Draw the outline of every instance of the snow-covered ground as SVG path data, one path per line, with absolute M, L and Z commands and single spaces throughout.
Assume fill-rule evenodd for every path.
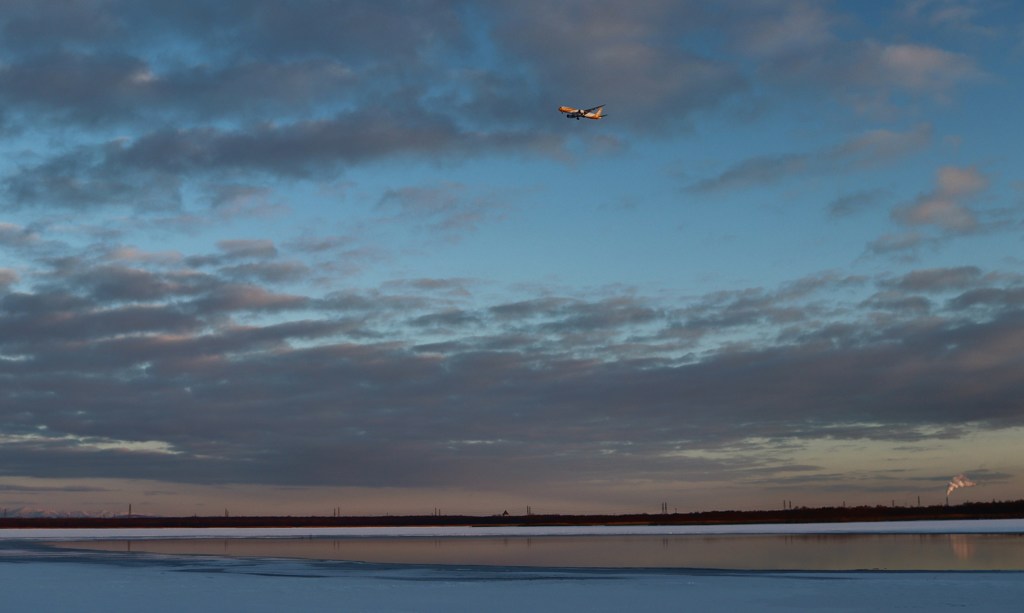
M 35 541 L 55 538 L 51 531 L 17 531 L 0 532 L 0 601 L 5 611 L 268 611 L 708 611 L 865 611 L 920 610 L 1019 611 L 1024 600 L 1024 572 L 758 572 L 595 569 L 591 570 L 363 564 L 331 561 L 169 556 L 52 549 Z M 911 533 L 1024 533 L 1024 521 L 987 522 L 920 522 L 893 524 L 761 527 L 743 526 L 715 527 L 714 533 Z M 344 530 L 351 536 L 452 536 L 468 533 L 477 536 L 504 534 L 490 529 L 430 529 Z M 337 530 L 285 530 L 207 531 L 210 538 L 253 537 L 340 536 Z M 146 538 L 151 531 L 102 531 L 98 534 L 59 530 L 63 538 Z M 677 527 L 612 527 L 587 534 L 682 534 Z M 581 534 L 576 527 L 550 531 L 530 528 L 533 536 Z M 196 531 L 156 531 L 160 537 L 197 537 Z

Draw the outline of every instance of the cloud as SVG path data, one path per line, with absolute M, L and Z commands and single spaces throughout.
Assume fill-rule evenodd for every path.
M 940 198 L 922 199 L 910 206 L 895 212 L 896 219 L 908 225 L 934 225 L 946 230 L 961 232 L 971 231 L 977 227 L 978 221 L 972 213 L 960 204 L 948 199 Z
M 256 109 L 269 102 L 277 112 L 284 103 L 305 107 L 313 100 L 333 93 L 345 95 L 341 86 L 370 73 L 377 82 L 398 77 L 396 70 L 403 67 L 426 78 L 436 72 L 428 55 L 467 51 L 469 31 L 462 12 L 447 2 L 411 2 L 400 9 L 359 0 L 342 5 L 317 1 L 283 10 L 274 2 L 221 2 L 215 8 L 200 2 L 182 2 L 172 8 L 156 3 L 128 3 L 103 1 L 77 3 L 78 11 L 41 9 L 24 2 L 8 2 L 0 26 L 9 34 L 3 39 L 11 58 L 4 70 L 13 78 L 8 89 L 16 101 L 37 102 L 74 109 L 95 108 L 90 102 L 100 96 L 117 112 L 125 112 L 130 101 L 145 102 L 167 111 L 169 106 L 215 113 L 223 111 L 232 95 L 236 112 L 256 102 Z M 80 95 L 60 101 L 60 73 L 73 78 L 66 86 L 83 88 L 63 91 Z M 159 47 L 170 42 L 178 50 L 176 61 L 167 61 Z M 75 12 L 83 13 L 72 31 L 64 25 Z M 90 32 L 87 23 L 103 23 Z M 19 36 L 27 31 L 36 31 L 33 37 Z
M 920 109 L 984 75 L 973 59 L 911 35 L 879 39 L 834 5 L 808 2 L 537 2 L 497 3 L 401 2 L 136 2 L 93 0 L 54 5 L 11 0 L 0 15 L 0 100 L 11 137 L 4 176 L 0 248 L 14 257 L 0 269 L 0 462 L 8 473 L 48 477 L 143 478 L 195 483 L 421 486 L 554 488 L 554 483 L 651 481 L 762 479 L 815 468 L 796 457 L 824 441 L 917 442 L 1024 425 L 1020 408 L 1021 278 L 975 266 L 902 266 L 867 277 L 837 270 L 725 291 L 613 289 L 587 290 L 537 281 L 527 287 L 417 270 L 366 231 L 401 222 L 420 238 L 456 240 L 507 213 L 507 199 L 469 182 L 487 178 L 474 161 L 490 155 L 562 158 L 679 134 L 705 115 L 772 103 L 774 89 L 872 108 L 910 99 Z M 932 143 L 932 125 L 901 116 L 881 129 L 858 129 L 822 145 L 783 147 L 773 154 L 727 161 L 690 187 L 708 193 L 869 169 L 902 161 Z M 871 246 L 901 254 L 985 226 L 976 204 L 988 188 L 987 172 L 948 166 L 921 195 L 896 207 L 899 230 Z M 560 103 L 609 105 L 601 137 L 580 137 L 577 122 L 559 121 L 553 107 Z M 891 193 L 866 186 L 841 190 L 828 209 L 841 216 L 878 205 Z M 201 229 L 182 243 L 147 251 L 145 244 L 185 227 Z M 273 213 L 272 232 L 253 230 Z M 208 222 L 237 224 L 229 235 Z
M 814 156 L 810 154 L 780 154 L 782 155 L 762 156 L 747 159 L 735 164 L 717 176 L 702 180 L 691 186 L 690 190 L 696 192 L 709 192 L 733 188 L 746 187 L 775 182 L 786 177 L 807 172 L 814 163 Z
M 916 249 L 930 242 L 928 238 L 917 232 L 905 232 L 903 233 L 888 233 L 870 242 L 867 246 L 867 251 L 876 255 L 905 253 Z
M 115 164 L 107 164 L 107 158 L 123 145 L 119 142 L 112 142 L 98 149 L 79 147 L 70 152 L 57 155 L 39 164 L 23 166 L 3 180 L 3 189 L 7 198 L 3 208 L 18 210 L 29 207 L 77 208 L 114 205 L 131 207 L 142 211 L 176 209 L 181 206 L 181 178 L 168 173 L 151 172 L 120 168 Z
M 429 327 L 444 328 L 450 330 L 464 327 L 470 325 L 477 325 L 481 323 L 479 318 L 474 314 L 458 309 L 450 309 L 440 312 L 419 316 L 412 320 L 411 325 L 418 327 Z
M 913 312 L 923 314 L 929 313 L 932 308 L 931 302 L 926 298 L 919 296 L 909 296 L 899 292 L 878 292 L 860 305 L 868 308 L 887 311 L 904 312 Z
M 5 446 L 5 467 L 24 476 L 158 478 L 197 483 L 280 483 L 318 485 L 465 485 L 501 479 L 510 484 L 529 483 L 543 466 L 546 478 L 665 478 L 698 454 L 743 447 L 750 440 L 788 440 L 794 448 L 814 440 L 920 441 L 952 428 L 999 428 L 1024 425 L 1015 400 L 1021 393 L 1017 366 L 1022 296 L 1019 278 L 971 267 L 927 268 L 874 280 L 881 290 L 868 300 L 835 304 L 841 289 L 856 295 L 871 280 L 830 271 L 768 288 L 708 294 L 680 301 L 633 295 L 538 295 L 516 301 L 488 301 L 466 290 L 467 279 L 410 279 L 370 291 L 340 290 L 323 298 L 273 289 L 293 278 L 255 272 L 282 263 L 275 244 L 261 239 L 219 243 L 216 262 L 116 248 L 97 255 L 91 249 L 18 281 L 26 289 L 0 296 L 0 395 L 9 415 L 0 435 L 21 438 L 45 425 L 47 435 Z M 731 456 L 728 462 L 706 464 L 722 478 L 771 468 L 763 458 Z M 261 285 L 239 281 L 247 274 Z
M 479 224 L 488 219 L 500 217 L 504 208 L 500 203 L 489 197 L 472 194 L 470 189 L 465 185 L 457 183 L 444 183 L 439 185 L 423 186 L 413 186 L 387 189 L 380 198 L 377 205 L 378 210 L 395 212 L 395 218 L 405 220 L 410 219 L 450 238 L 454 238 L 463 232 L 474 230 Z
M 848 33 L 858 16 L 829 11 L 829 7 L 814 2 L 765 2 L 746 12 L 745 17 L 727 22 L 726 26 L 735 47 L 744 55 L 756 60 L 758 72 L 769 82 L 809 91 L 824 91 L 862 111 L 891 113 L 893 99 L 899 96 L 913 96 L 921 99 L 945 101 L 958 86 L 986 77 L 970 56 L 926 44 L 905 41 L 887 42 L 865 37 L 851 37 Z
M 405 279 L 386 282 L 383 287 L 389 289 L 393 288 L 404 289 L 420 292 L 463 297 L 467 297 L 471 295 L 470 287 L 476 284 L 476 280 L 463 278 L 419 278 L 417 279 Z
M 10 286 L 17 282 L 19 276 L 14 270 L 8 269 L 0 269 L 0 289 L 6 290 Z
M 616 297 L 593 302 L 577 302 L 565 304 L 560 308 L 555 320 L 543 325 L 544 329 L 562 333 L 579 332 L 589 332 L 608 329 L 614 329 L 648 323 L 660 319 L 661 315 L 657 309 L 652 308 L 641 301 L 626 297 Z
M 938 172 L 937 185 L 933 190 L 920 195 L 915 200 L 894 209 L 892 215 L 894 219 L 905 225 L 914 226 L 932 226 L 949 233 L 965 233 L 975 231 L 979 224 L 977 217 L 967 204 L 970 199 L 987 188 L 989 182 L 976 168 L 943 167 Z
M 7 103 L 17 108 L 22 105 L 48 110 L 65 110 L 76 120 L 88 123 L 123 115 L 144 101 L 142 96 L 123 95 L 125 89 L 139 89 L 145 85 L 147 72 L 145 63 L 135 58 L 124 56 L 114 56 L 102 58 L 64 53 L 33 57 L 27 61 L 3 66 L 0 70 L 0 92 Z
M 696 4 L 651 1 L 631 4 L 628 8 L 616 2 L 569 2 L 556 5 L 541 2 L 505 3 L 494 8 L 494 39 L 509 56 L 509 64 L 519 66 L 529 74 L 532 87 L 525 93 L 538 100 L 564 99 L 563 104 L 583 105 L 606 104 L 615 110 L 618 121 L 634 130 L 649 131 L 668 125 L 683 123 L 696 111 L 716 107 L 732 96 L 744 90 L 746 85 L 740 73 L 725 62 L 687 49 L 682 34 L 695 23 L 706 21 L 703 10 Z M 509 91 L 509 95 L 521 98 L 523 94 Z
M 122 29 L 111 7 L 107 2 L 91 0 L 73 3 L 65 7 L 55 5 L 39 6 L 29 0 L 13 0 L 5 4 L 4 16 L 0 22 L 4 35 L 3 40 L 9 49 L 46 48 L 56 44 L 91 42 L 116 35 Z
M 883 285 L 905 291 L 931 292 L 940 292 L 952 290 L 961 290 L 970 288 L 982 282 L 983 278 L 981 269 L 975 266 L 960 266 L 962 267 L 915 270 L 895 279 L 883 281 Z
M 338 164 L 354 163 L 392 154 L 440 152 L 452 145 L 460 146 L 465 152 L 505 138 L 501 135 L 494 136 L 465 134 L 447 117 L 407 107 L 402 113 L 386 109 L 339 114 L 329 119 L 302 121 L 284 125 L 261 125 L 248 130 L 219 130 L 210 128 L 156 132 L 146 135 L 127 145 L 113 150 L 104 162 L 118 168 L 178 172 L 193 172 L 216 168 L 270 172 L 289 176 L 304 176 L 317 171 L 336 168 Z M 522 142 L 527 143 L 526 135 L 522 135 Z
M 434 156 L 461 156 L 496 149 L 533 150 L 554 150 L 559 139 L 528 132 L 502 132 L 484 133 L 465 131 L 445 116 L 406 107 L 402 112 L 380 109 L 338 114 L 329 119 L 301 121 L 283 125 L 265 124 L 242 130 L 224 130 L 213 128 L 167 129 L 145 134 L 131 141 L 115 140 L 98 147 L 82 147 L 35 165 L 24 167 L 4 181 L 7 195 L 14 206 L 41 205 L 76 207 L 126 203 L 143 208 L 171 208 L 179 206 L 182 177 L 210 177 L 227 171 L 293 178 L 310 178 L 344 170 L 348 166 L 386 157 L 412 154 Z
M 988 187 L 988 180 L 974 168 L 960 168 L 947 166 L 940 169 L 938 175 L 938 182 L 937 192 L 950 197 L 967 196 L 983 190 Z
M 861 190 L 841 196 L 830 202 L 827 208 L 831 216 L 836 217 L 843 217 L 854 214 L 861 210 L 875 205 L 887 195 L 885 190 L 877 189 L 870 190 Z
M 0 222 L 0 246 L 20 248 L 29 246 L 35 244 L 39 238 L 33 228 L 23 227 L 12 223 Z
M 958 296 L 951 301 L 951 308 L 962 309 L 981 306 L 1008 309 L 1015 309 L 1024 305 L 1024 291 L 1020 288 L 996 288 L 990 287 L 970 290 Z
M 808 2 L 794 2 L 778 3 L 768 2 L 748 7 L 749 17 L 735 21 L 733 27 L 734 42 L 746 55 L 772 59 L 789 58 L 816 52 L 836 43 L 837 37 L 831 32 L 838 20 L 828 12 L 826 7 L 818 3 Z
M 307 265 L 299 262 L 279 262 L 275 263 L 250 263 L 222 268 L 221 272 L 227 277 L 237 280 L 272 283 L 295 282 L 307 278 L 311 271 Z
M 1000 29 L 997 20 L 1004 16 L 997 13 L 1005 7 L 995 6 L 984 6 L 984 11 L 980 10 L 982 5 L 972 0 L 917 0 L 907 4 L 903 9 L 901 17 L 913 23 L 917 23 L 929 28 L 938 28 L 977 36 L 990 37 L 997 35 Z M 997 11 L 992 15 L 993 8 Z M 985 21 L 992 23 L 981 23 Z
M 309 301 L 302 296 L 281 294 L 267 290 L 260 286 L 237 283 L 221 285 L 212 289 L 203 297 L 196 300 L 194 306 L 203 312 L 220 311 L 266 311 L 270 312 L 303 308 Z
M 760 74 L 793 75 L 840 89 L 947 95 L 955 86 L 980 74 L 968 58 L 923 44 L 846 41 L 835 33 L 849 19 L 815 3 L 765 3 L 719 7 L 651 0 L 623 8 L 620 3 L 496 3 L 470 10 L 445 2 L 416 3 L 385 9 L 371 2 L 309 3 L 283 11 L 274 2 L 181 3 L 173 9 L 156 3 L 86 2 L 67 12 L 81 18 L 82 30 L 70 33 L 67 14 L 14 1 L 0 21 L 11 57 L 0 69 L 0 97 L 9 116 L 82 131 L 75 145 L 40 147 L 3 180 L 7 208 L 120 206 L 148 212 L 186 209 L 196 183 L 215 186 L 206 195 L 210 204 L 229 215 L 226 206 L 269 211 L 267 180 L 332 178 L 352 167 L 382 160 L 452 160 L 492 152 L 561 155 L 570 135 L 537 128 L 547 123 L 553 100 L 591 100 L 618 109 L 613 129 L 649 134 L 687 125 L 698 111 L 722 108 L 737 95 L 749 95 L 748 63 Z M 903 156 L 929 138 L 925 127 L 902 133 L 877 129 L 827 151 L 787 153 L 745 160 L 694 186 L 698 191 L 767 183 L 779 176 L 822 172 Z M 732 41 L 732 57 L 714 41 L 695 42 L 688 35 L 713 25 Z M 160 52 L 169 45 L 181 51 L 173 62 Z M 500 123 L 489 109 L 503 109 Z M 620 133 L 604 139 L 623 143 Z
M 981 77 L 982 73 L 968 56 L 922 45 L 908 44 L 869 44 L 865 50 L 864 63 L 863 68 L 877 70 L 877 78 L 884 84 L 892 88 L 900 88 L 911 91 L 938 94 L 946 93 L 962 82 Z
M 324 108 L 324 100 L 344 100 L 355 84 L 355 73 L 343 63 L 326 59 L 245 62 L 218 67 L 201 65 L 163 72 L 143 58 L 121 53 L 75 53 L 64 51 L 27 57 L 0 67 L 0 97 L 17 116 L 32 118 L 39 117 L 54 118 L 94 128 L 103 125 L 137 125 L 143 121 L 166 120 L 203 120 L 254 117 L 272 113 L 279 117 L 294 117 Z
M 386 158 L 455 159 L 492 152 L 558 153 L 564 136 L 530 129 L 521 122 L 497 122 L 443 103 L 446 97 L 488 86 L 470 73 L 492 73 L 493 67 L 476 55 L 471 34 L 478 20 L 447 2 L 410 3 L 400 9 L 367 2 L 309 3 L 284 11 L 273 2 L 180 3 L 173 8 L 156 3 L 133 4 L 116 1 L 79 2 L 73 11 L 39 9 L 19 1 L 11 2 L 0 19 L 8 56 L 0 71 L 0 95 L 7 124 L 45 125 L 69 131 L 75 138 L 28 141 L 29 154 L 3 177 L 4 208 L 53 207 L 77 209 L 115 205 L 146 212 L 182 210 L 194 188 L 209 184 L 208 201 L 224 215 L 227 207 L 268 208 L 266 180 L 332 177 L 352 166 Z M 470 63 L 465 78 L 455 79 L 450 66 L 456 55 Z M 71 32 L 68 14 L 78 16 L 82 27 Z M 505 100 L 516 88 L 499 93 Z M 162 51 L 174 47 L 173 59 Z
M 99 302 L 147 302 L 166 299 L 172 296 L 193 295 L 201 290 L 202 278 L 186 275 L 168 274 L 156 274 L 146 270 L 116 265 L 94 267 L 90 266 L 75 272 L 65 271 L 62 276 L 65 283 L 78 285 Z
M 832 173 L 852 168 L 873 166 L 888 160 L 898 159 L 922 148 L 931 141 L 932 130 L 930 125 L 923 124 L 904 132 L 897 132 L 881 129 L 867 131 L 843 143 L 818 151 L 753 157 L 736 163 L 718 175 L 699 181 L 689 188 L 698 193 L 765 185 L 784 180 L 789 177 L 804 174 Z
M 2 483 L 0 486 L 0 491 L 9 492 L 88 492 L 103 492 L 110 491 L 109 489 L 97 487 L 72 485 L 64 486 L 36 486 Z
M 217 246 L 225 253 L 225 257 L 232 260 L 236 259 L 251 258 L 259 258 L 259 259 L 276 257 L 277 251 L 272 241 L 264 239 L 248 240 L 236 240 L 223 240 L 218 242 Z
M 952 319 L 916 321 L 916 310 L 898 309 L 903 319 L 882 328 L 865 319 L 824 345 L 812 333 L 836 322 L 802 319 L 805 335 L 777 343 L 728 344 L 682 361 L 606 353 L 602 358 L 572 356 L 600 339 L 641 335 L 680 319 L 685 326 L 702 326 L 705 335 L 732 335 L 737 321 L 784 326 L 787 319 L 754 314 L 853 280 L 827 277 L 772 292 L 707 297 L 700 308 L 669 313 L 647 300 L 623 297 L 593 301 L 540 298 L 481 310 L 436 308 L 428 293 L 400 303 L 387 316 L 385 296 L 362 295 L 366 309 L 376 309 L 378 341 L 344 342 L 345 322 L 320 318 L 249 326 L 215 324 L 217 310 L 264 308 L 263 296 L 246 295 L 195 311 L 208 325 L 179 328 L 176 334 L 129 325 L 124 312 L 111 313 L 109 329 L 73 317 L 68 326 L 83 325 L 75 338 L 49 326 L 46 337 L 3 334 L 2 353 L 27 355 L 29 360 L 0 362 L 0 376 L 19 375 L 2 393 L 14 419 L 6 428 L 50 427 L 49 444 L 4 457 L 9 470 L 48 476 L 165 476 L 196 483 L 247 482 L 335 485 L 465 484 L 498 478 L 522 484 L 544 464 L 549 478 L 589 475 L 666 475 L 680 466 L 664 456 L 682 445 L 695 452 L 737 445 L 749 437 L 852 438 L 919 441 L 930 429 L 975 424 L 1003 427 L 1024 422 L 1013 406 L 1020 393 L 1011 333 L 1019 324 L 1019 307 L 997 313 L 986 323 Z M 178 453 L 173 468 L 159 453 L 140 457 L 129 466 L 98 448 L 83 456 L 77 436 L 128 441 L 162 441 Z M 70 308 L 69 297 L 24 296 L 22 300 L 54 302 L 50 309 L 5 302 L 2 318 L 20 329 Z M 414 351 L 406 332 L 388 332 L 405 321 L 409 329 L 443 329 L 454 342 L 430 352 Z M 904 289 L 958 286 L 938 279 L 964 273 L 924 271 L 893 283 Z M 523 340 L 503 350 L 481 349 L 484 336 L 511 338 L 515 330 Z M 757 466 L 754 460 L 735 460 L 733 471 Z M 482 447 L 458 441 L 496 441 Z M 722 427 L 726 423 L 744 423 L 743 429 Z M 231 295 L 232 285 L 212 296 Z M 65 399 L 78 397 L 70 412 Z M 620 450 L 604 462 L 607 449 Z M 542 340 L 557 333 L 557 344 Z
M 220 266 L 251 260 L 269 261 L 278 258 L 278 250 L 273 241 L 265 239 L 225 239 L 217 242 L 218 253 L 205 255 L 191 256 L 185 259 L 185 263 L 193 267 Z

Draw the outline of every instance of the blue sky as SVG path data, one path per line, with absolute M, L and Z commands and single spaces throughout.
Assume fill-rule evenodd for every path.
M 1016 447 L 1024 420 L 1023 182 L 1019 175 L 1024 11 L 1013 3 L 946 0 L 894 2 L 232 2 L 0 3 L 0 414 L 0 493 L 5 507 L 73 510 L 210 513 L 424 512 L 604 511 L 773 507 L 785 500 L 814 504 L 940 503 L 949 477 L 966 471 L 979 485 L 955 497 L 1020 498 L 1024 461 Z M 602 121 L 566 120 L 556 108 L 606 104 Z

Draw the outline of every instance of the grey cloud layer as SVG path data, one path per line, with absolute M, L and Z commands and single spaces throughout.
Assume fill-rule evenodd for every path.
M 479 304 L 466 280 L 412 279 L 377 292 L 349 291 L 320 297 L 276 291 L 274 285 L 308 273 L 266 240 L 222 243 L 218 253 L 177 258 L 119 259 L 120 249 L 99 258 L 85 253 L 50 263 L 47 274 L 4 288 L 0 297 L 0 394 L 5 412 L 4 469 L 30 476 L 163 478 L 193 482 L 307 483 L 321 485 L 477 485 L 497 479 L 521 484 L 541 470 L 553 479 L 665 477 L 699 459 L 686 455 L 732 447 L 753 439 L 853 438 L 914 441 L 953 430 L 1024 425 L 1019 368 L 1024 290 L 1019 279 L 970 267 L 921 270 L 873 281 L 879 295 L 859 304 L 836 303 L 832 297 L 839 288 L 871 289 L 870 279 L 824 274 L 772 289 L 724 292 L 675 303 L 641 297 L 542 297 L 506 303 Z M 703 465 L 719 476 L 767 469 L 769 454 Z M 289 275 L 260 275 L 260 285 L 245 284 L 240 266 L 282 266 Z M 734 341 L 738 329 L 750 340 L 741 346 Z M 916 300 L 924 306 L 908 310 L 902 303 Z

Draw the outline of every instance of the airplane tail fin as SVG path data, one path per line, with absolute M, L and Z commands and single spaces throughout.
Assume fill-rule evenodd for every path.
M 601 118 L 603 115 L 604 111 L 604 107 L 602 106 L 598 107 L 594 113 L 595 118 Z

